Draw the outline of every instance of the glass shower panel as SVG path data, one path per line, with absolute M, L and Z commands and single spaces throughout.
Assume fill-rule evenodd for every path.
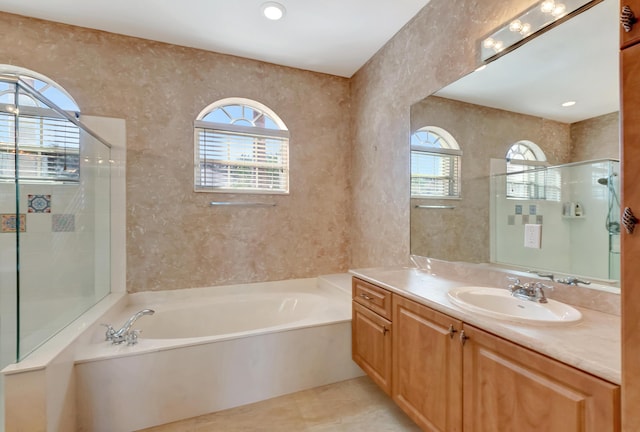
M 620 267 L 619 252 L 620 221 L 619 182 L 619 162 L 607 159 L 527 170 L 519 173 L 503 174 L 492 176 L 492 262 L 539 270 L 556 272 L 613 282 L 619 280 Z M 524 229 L 526 224 L 542 224 L 542 243 L 540 249 L 524 247 Z
M 25 94 L 20 97 L 18 124 L 18 148 L 19 212 L 25 219 L 25 231 L 18 233 L 20 269 L 19 276 L 18 360 L 22 359 L 110 292 L 110 149 L 50 107 Z
M 8 176 L 0 175 L 0 320 L 0 369 L 17 360 L 17 269 L 17 230 L 23 228 L 18 226 L 16 207 L 17 186 L 12 167 Z M 15 160 L 16 149 L 13 104 L 16 86 L 12 84 L 0 82 L 0 167 L 12 166 Z M 0 373 L 0 430 L 3 430 L 4 420 L 4 377 Z

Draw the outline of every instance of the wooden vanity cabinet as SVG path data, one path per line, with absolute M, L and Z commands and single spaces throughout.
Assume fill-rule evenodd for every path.
M 496 432 L 507 431 L 530 432 L 620 432 L 620 387 L 474 327 L 402 296 L 354 278 L 353 287 L 353 359 L 394 400 L 397 405 L 426 432 Z M 373 303 L 383 308 L 384 317 L 365 306 Z M 377 299 L 372 301 L 360 296 L 364 292 L 367 297 Z M 371 291 L 383 297 L 370 296 Z
M 464 348 L 463 374 L 464 392 L 464 432 L 510 431 L 527 432 L 611 432 L 620 430 L 620 387 L 466 324 L 462 327 L 467 337 Z
M 638 367 L 640 356 L 640 321 L 638 317 L 640 310 L 640 267 L 637 262 L 637 258 L 640 254 L 640 226 L 636 225 L 632 233 L 625 232 L 624 226 L 621 231 L 621 312 L 622 334 L 622 386 L 623 390 L 622 413 L 624 431 L 640 431 L 640 373 Z M 621 200 L 622 208 L 629 207 L 637 219 L 640 215 L 640 43 L 632 44 L 640 41 L 640 22 L 637 22 L 630 33 L 621 32 L 621 51 L 620 55 L 621 79 L 621 134 L 622 138 L 621 155 Z M 640 16 L 640 0 L 629 1 L 621 1 L 621 6 L 630 5 L 636 16 Z
M 393 321 L 394 325 L 393 352 L 392 397 L 396 404 L 425 431 L 457 432 L 462 430 L 462 346 L 457 337 L 462 326 L 462 322 L 398 295 L 393 294 Z
M 353 293 L 352 312 L 352 358 L 367 374 L 375 382 L 389 395 L 391 391 L 392 334 L 391 315 L 391 292 L 353 277 L 352 288 Z

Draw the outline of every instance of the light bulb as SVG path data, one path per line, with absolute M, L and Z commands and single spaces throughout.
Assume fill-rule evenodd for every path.
M 483 46 L 488 49 L 494 47 L 495 43 L 495 40 L 491 38 L 488 38 L 483 41 Z
M 520 20 L 513 20 L 509 25 L 509 30 L 513 32 L 519 32 L 522 30 L 523 26 L 523 25 Z
M 554 10 L 555 6 L 555 4 L 554 0 L 545 0 L 541 5 L 541 11 L 545 13 L 550 13 Z
M 563 103 L 562 102 L 562 107 L 570 107 L 575 105 L 576 103 L 576 101 L 568 101 Z
M 558 17 L 562 16 L 565 12 L 566 10 L 566 6 L 563 4 L 559 4 L 557 5 L 556 5 L 552 12 L 552 14 L 554 17 Z
M 528 35 L 531 31 L 531 25 L 528 23 L 524 23 L 521 28 L 520 33 L 524 36 Z
M 502 41 L 498 41 L 494 44 L 493 48 L 495 51 L 496 52 L 500 52 L 504 50 L 504 44 Z

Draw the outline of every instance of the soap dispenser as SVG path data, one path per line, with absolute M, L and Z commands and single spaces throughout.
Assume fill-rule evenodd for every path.
M 583 216 L 583 210 L 582 205 L 578 202 L 579 203 L 575 203 L 575 207 L 574 214 L 576 217 L 580 217 Z

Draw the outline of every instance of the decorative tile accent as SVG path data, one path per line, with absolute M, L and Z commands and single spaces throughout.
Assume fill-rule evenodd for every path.
M 529 222 L 529 215 L 522 215 L 522 224 L 528 224 Z
M 75 214 L 52 214 L 52 232 L 75 232 Z
M 529 214 L 532 215 L 536 215 L 537 213 L 537 209 L 536 205 L 529 205 Z
M 543 223 L 543 215 L 537 215 L 536 218 L 536 224 L 542 225 Z
M 15 214 L 1 214 L 1 233 L 16 233 L 17 219 Z M 26 232 L 26 214 L 20 214 L 19 217 L 20 232 Z
M 28 195 L 28 213 L 51 213 L 51 195 Z
M 521 215 L 523 211 L 523 206 L 521 205 L 515 205 L 515 214 L 517 215 Z

